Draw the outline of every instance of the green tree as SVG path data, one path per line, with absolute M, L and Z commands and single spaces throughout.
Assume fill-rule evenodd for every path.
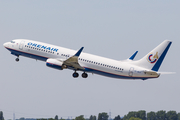
M 91 115 L 89 119 L 90 120 L 96 120 L 96 116 Z
M 120 115 L 119 115 L 115 117 L 114 120 L 121 120 L 121 119 Z
M 132 117 L 128 120 L 141 120 L 143 119 Z
M 139 118 L 143 120 L 146 120 L 146 111 L 145 110 L 141 110 L 135 113 L 137 114 L 135 115 L 137 119 L 138 118 Z
M 25 120 L 25 118 L 23 117 L 18 120 Z
M 178 120 L 180 120 L 180 113 L 176 114 L 178 115 Z
M 107 113 L 103 112 L 104 113 L 99 113 L 98 118 L 98 120 L 108 120 L 108 116 L 109 117 Z
M 36 119 L 39 120 L 49 120 L 45 118 L 39 118 L 41 119 Z
M 54 119 L 57 120 L 58 120 L 58 115 L 56 115 Z
M 147 114 L 147 120 L 156 120 L 156 113 L 152 111 L 148 113 Z
M 137 112 L 133 111 L 131 111 L 127 114 L 126 119 L 128 120 L 132 117 L 137 118 Z
M 123 115 L 125 116 L 121 119 L 124 120 L 128 120 L 127 115 Z
M 4 120 L 3 113 L 4 112 L 0 111 L 0 120 Z
M 48 120 L 55 120 L 52 118 L 48 118 Z
M 177 115 L 176 111 L 168 111 L 166 114 L 167 120 L 177 120 L 178 119 L 178 115 Z
M 162 111 L 158 111 L 156 114 L 156 120 L 166 120 L 166 111 L 160 110 Z
M 83 115 L 81 115 L 77 117 L 76 116 L 75 120 L 85 120 L 84 116 Z

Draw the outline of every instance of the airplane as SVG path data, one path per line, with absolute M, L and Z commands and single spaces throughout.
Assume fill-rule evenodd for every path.
M 22 56 L 46 62 L 46 66 L 56 69 L 60 70 L 67 69 L 73 70 L 75 72 L 71 75 L 75 78 L 78 78 L 79 74 L 77 71 L 82 71 L 82 75 L 83 79 L 88 77 L 88 73 L 96 74 L 112 78 L 123 79 L 139 79 L 144 80 L 152 78 L 157 78 L 162 74 L 158 71 L 170 47 L 172 43 L 172 41 L 168 40 L 163 41 L 160 45 L 155 48 L 142 58 L 142 59 L 134 61 L 134 59 L 138 51 L 137 51 L 131 56 L 126 60 L 121 61 L 90 54 L 82 52 L 84 48 L 85 47 L 81 47 L 78 51 L 66 48 L 53 45 L 41 42 L 25 39 L 16 39 L 9 42 L 7 42 L 2 45 L 12 53 L 10 54 L 17 56 L 16 60 L 18 63 L 19 59 L 19 56 Z

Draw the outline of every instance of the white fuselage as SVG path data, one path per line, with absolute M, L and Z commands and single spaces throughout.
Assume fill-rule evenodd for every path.
M 78 59 L 78 63 L 84 68 L 86 69 L 82 70 L 79 71 L 81 71 L 98 74 L 101 75 L 114 78 L 127 79 L 141 79 L 156 78 L 160 76 L 158 75 L 146 74 L 145 71 L 149 71 L 150 70 L 131 64 L 131 61 L 119 61 L 103 57 L 82 52 L 79 57 Z M 19 56 L 23 56 L 43 61 L 45 61 L 50 58 L 56 59 L 59 60 L 66 60 L 70 57 L 74 55 L 77 51 L 57 46 L 44 43 L 36 41 L 30 40 L 20 39 L 16 39 L 18 40 L 13 40 L 13 42 L 8 42 L 4 44 L 5 48 L 7 48 L 14 55 Z M 68 69 L 72 69 L 74 68 L 70 68 Z

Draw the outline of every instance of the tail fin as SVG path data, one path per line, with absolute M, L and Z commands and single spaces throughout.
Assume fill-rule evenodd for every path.
M 168 40 L 166 40 L 163 42 L 158 46 L 146 55 L 141 59 L 137 61 L 133 62 L 136 63 L 134 64 L 144 68 L 153 70 L 154 71 L 158 71 L 165 57 L 167 52 L 168 52 L 170 45 L 171 47 L 172 42 Z

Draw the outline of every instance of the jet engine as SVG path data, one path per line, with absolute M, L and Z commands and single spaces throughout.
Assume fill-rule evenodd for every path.
M 63 69 L 62 65 L 63 67 L 63 62 L 59 60 L 55 59 L 53 59 L 49 58 L 48 60 L 47 58 L 46 65 L 49 67 L 54 68 L 59 70 L 63 70 Z

